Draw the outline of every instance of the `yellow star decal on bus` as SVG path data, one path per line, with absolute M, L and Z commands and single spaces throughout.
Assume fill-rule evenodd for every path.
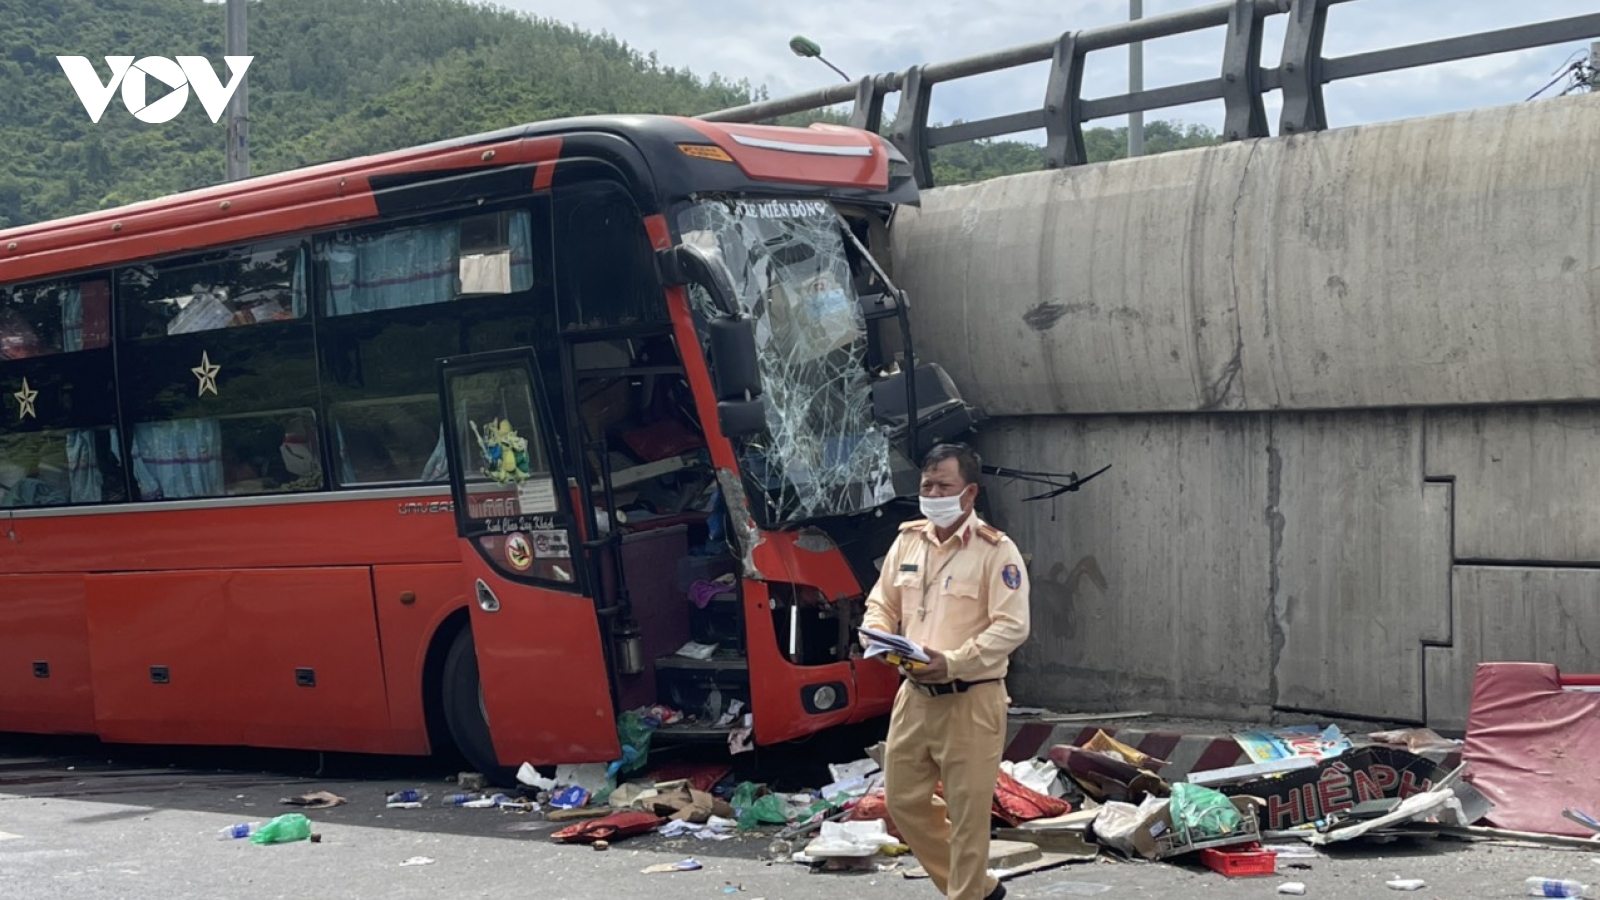
M 25 377 L 22 382 L 22 387 L 20 391 L 13 394 L 19 404 L 19 422 L 30 417 L 37 419 L 35 404 L 38 394 L 36 390 L 31 389 Z
M 217 377 L 221 367 L 211 363 L 207 353 L 203 351 L 201 365 L 191 369 L 199 381 L 197 396 L 203 396 L 208 390 L 214 395 L 218 395 L 217 386 Z

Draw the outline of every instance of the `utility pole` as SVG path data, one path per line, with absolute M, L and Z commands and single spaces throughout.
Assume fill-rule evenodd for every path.
M 1142 110 L 1129 113 L 1128 138 L 1128 154 L 1129 158 L 1142 156 L 1144 152 L 1144 115 Z M 1143 91 L 1143 49 L 1142 42 L 1137 41 L 1129 44 L 1129 93 L 1137 93 Z M 1130 21 L 1137 21 L 1142 18 L 1143 0 L 1129 0 L 1129 11 Z
M 250 170 L 248 134 L 248 81 L 242 78 L 240 84 L 230 100 L 227 112 L 226 180 L 249 178 Z M 227 0 L 226 56 L 247 56 L 247 0 Z

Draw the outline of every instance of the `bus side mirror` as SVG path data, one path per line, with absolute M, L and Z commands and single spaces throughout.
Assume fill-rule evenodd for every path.
M 759 397 L 763 391 L 753 318 L 714 318 L 707 322 L 708 341 L 707 352 L 714 387 L 718 401 L 747 400 Z
M 724 435 L 730 438 L 749 436 L 760 433 L 766 426 L 759 359 L 755 336 L 755 319 L 725 317 L 708 320 L 707 325 L 708 336 L 707 355 L 717 401 L 720 425 Z
M 766 427 L 765 405 L 755 330 L 755 319 L 743 315 L 725 267 L 700 245 L 684 243 L 658 256 L 663 277 L 670 282 L 698 284 L 709 292 L 722 315 L 706 320 L 707 342 L 706 353 L 717 401 L 719 424 L 724 435 L 730 438 L 745 437 L 761 433 Z
M 695 244 L 680 244 L 659 257 L 662 277 L 669 283 L 681 284 L 694 283 L 701 285 L 710 293 L 719 310 L 730 317 L 740 313 L 735 291 L 724 266 L 705 249 Z

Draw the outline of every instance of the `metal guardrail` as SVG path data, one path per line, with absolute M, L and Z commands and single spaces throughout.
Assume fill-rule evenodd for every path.
M 1280 135 L 1328 129 L 1323 86 L 1334 81 L 1585 39 L 1600 38 L 1600 13 L 1333 58 L 1322 56 L 1323 36 L 1331 7 L 1354 0 L 1229 0 L 1183 11 L 1064 34 L 1055 39 L 941 63 L 914 66 L 902 72 L 884 73 L 787 97 L 707 113 L 699 117 L 711 121 L 756 122 L 853 102 L 852 126 L 881 132 L 884 98 L 893 91 L 902 95 L 887 137 L 906 155 L 922 188 L 934 187 L 930 152 L 936 147 L 1042 129 L 1046 132 L 1045 163 L 1049 169 L 1088 163 L 1082 125 L 1087 121 L 1217 99 L 1225 101 L 1224 140 L 1238 140 L 1271 136 L 1262 95 L 1277 88 L 1283 90 Z M 1081 96 L 1085 64 L 1088 53 L 1227 25 L 1219 77 L 1092 99 Z M 1045 61 L 1052 63 L 1041 108 L 942 127 L 931 127 L 927 121 L 932 88 L 937 84 Z M 1263 22 L 1279 14 L 1289 17 L 1280 66 L 1261 67 Z

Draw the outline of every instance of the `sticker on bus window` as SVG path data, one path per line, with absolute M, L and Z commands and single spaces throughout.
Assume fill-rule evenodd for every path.
M 567 533 L 562 530 L 549 530 L 533 532 L 533 550 L 535 558 L 570 558 L 571 554 L 567 539 Z
M 534 557 L 532 547 L 527 537 L 521 533 L 513 533 L 506 538 L 505 545 L 505 555 L 508 563 L 518 571 L 525 571 L 532 566 Z
M 521 515 L 528 515 L 554 513 L 558 510 L 553 484 L 547 479 L 536 479 L 521 483 L 518 487 L 518 496 Z

